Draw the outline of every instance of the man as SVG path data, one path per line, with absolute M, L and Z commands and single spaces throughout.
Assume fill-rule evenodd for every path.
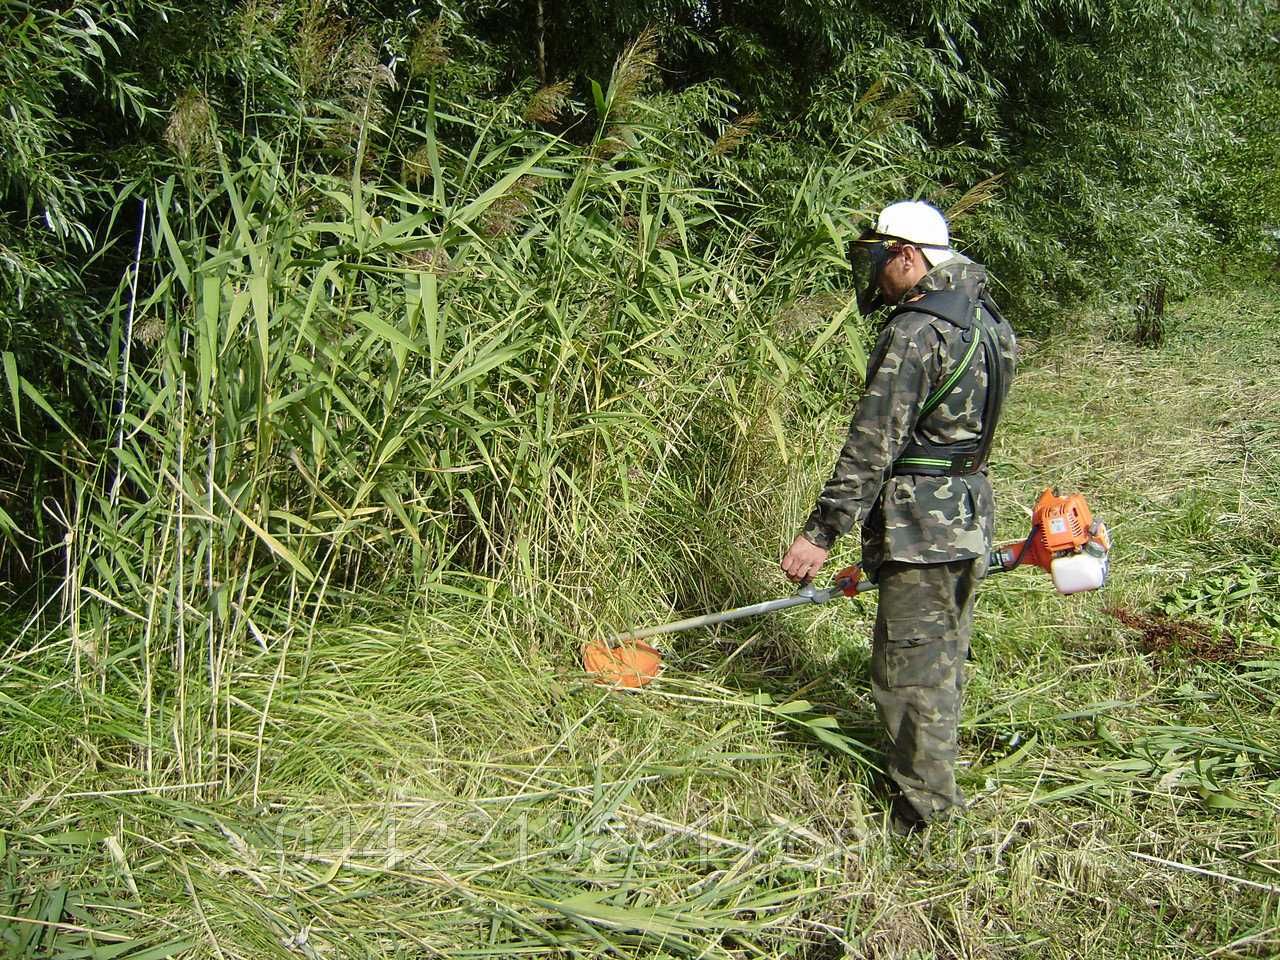
M 869 358 L 866 386 L 833 471 L 804 527 L 781 562 L 792 581 L 807 581 L 819 572 L 835 539 L 862 524 L 863 571 L 879 584 L 879 600 L 872 647 L 872 693 L 889 738 L 888 772 L 897 791 L 892 808 L 896 826 L 910 830 L 964 806 L 955 782 L 956 733 L 972 624 L 975 587 L 985 573 L 994 531 L 994 498 L 986 472 L 986 459 L 1015 363 L 1015 336 L 985 291 L 986 269 L 950 248 L 947 222 L 933 206 L 916 201 L 890 204 L 856 243 L 851 261 L 863 274 L 858 306 L 866 313 L 886 304 L 895 306 Z

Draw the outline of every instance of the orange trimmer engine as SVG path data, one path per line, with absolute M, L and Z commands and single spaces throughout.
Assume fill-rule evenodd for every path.
M 1046 488 L 1033 508 L 1031 532 L 1024 541 L 1010 543 L 992 552 L 991 569 L 1008 570 L 1027 563 L 1041 567 L 1050 573 L 1059 592 L 1068 594 L 1097 589 L 1105 584 L 1108 572 L 1111 543 L 1105 524 L 1094 519 L 1084 497 L 1078 493 L 1062 497 L 1054 488 Z

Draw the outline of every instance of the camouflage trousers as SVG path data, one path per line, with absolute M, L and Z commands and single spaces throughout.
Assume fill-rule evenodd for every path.
M 873 634 L 871 669 L 872 693 L 889 739 L 888 774 L 920 821 L 930 821 L 964 803 L 956 784 L 957 726 L 964 685 L 964 667 L 969 648 L 979 561 L 969 559 L 936 564 L 884 563 L 879 570 L 878 612 Z

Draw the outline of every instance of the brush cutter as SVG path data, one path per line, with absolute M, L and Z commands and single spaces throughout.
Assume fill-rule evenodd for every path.
M 1100 589 L 1107 581 L 1111 543 L 1105 524 L 1094 519 L 1082 494 L 1061 496 L 1051 487 L 1042 493 L 1033 510 L 1031 529 L 1025 540 L 1012 542 L 990 552 L 987 575 L 1009 571 L 1027 563 L 1040 567 L 1051 574 L 1057 591 L 1064 595 Z M 839 596 L 852 598 L 878 586 L 863 575 L 860 565 L 852 565 L 836 573 L 832 586 L 820 590 L 806 582 L 795 595 L 636 630 L 584 645 L 582 655 L 584 669 L 600 683 L 630 688 L 644 686 L 660 673 L 663 661 L 658 650 L 643 642 L 645 638 L 738 620 L 803 605 L 822 604 Z

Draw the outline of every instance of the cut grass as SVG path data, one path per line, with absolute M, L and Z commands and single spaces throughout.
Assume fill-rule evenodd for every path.
M 339 622 L 272 635 L 230 657 L 218 691 L 190 684 L 186 717 L 206 717 L 220 762 L 191 770 L 175 738 L 163 670 L 147 715 L 130 646 L 105 650 L 77 682 L 71 641 L 55 638 L 11 652 L 0 668 L 0 956 L 397 957 L 627 956 L 632 957 L 1245 957 L 1280 953 L 1280 651 L 1239 662 L 1149 657 L 1107 606 L 1144 610 L 1173 586 L 1280 543 L 1279 460 L 1273 445 L 1280 377 L 1267 359 L 1280 354 L 1280 293 L 1256 284 L 1181 305 L 1169 340 L 1156 352 L 1073 331 L 1044 341 L 1021 368 L 994 461 L 1002 537 L 1022 534 L 1026 508 L 1045 484 L 1082 490 L 1116 536 L 1113 581 L 1102 595 L 1060 599 L 1038 572 L 1015 572 L 983 588 L 961 741 L 968 816 L 905 841 L 890 835 L 874 787 L 874 718 L 864 676 L 871 605 L 820 608 L 670 641 L 668 674 L 638 695 L 607 693 L 576 673 L 576 644 L 593 630 L 785 592 L 775 561 L 834 452 L 844 414 L 794 432 L 789 467 L 772 466 L 769 428 L 721 462 L 715 503 L 692 503 L 687 515 L 645 515 L 644 498 L 598 508 L 630 544 L 642 530 L 656 545 L 627 564 L 611 563 L 609 526 L 597 531 L 580 577 L 568 572 L 535 594 L 478 588 L 470 598 L 435 591 L 410 604 L 367 596 Z M 807 722 L 832 716 L 855 741 L 854 757 L 818 744 Z M 678 486 L 676 465 L 653 481 Z

